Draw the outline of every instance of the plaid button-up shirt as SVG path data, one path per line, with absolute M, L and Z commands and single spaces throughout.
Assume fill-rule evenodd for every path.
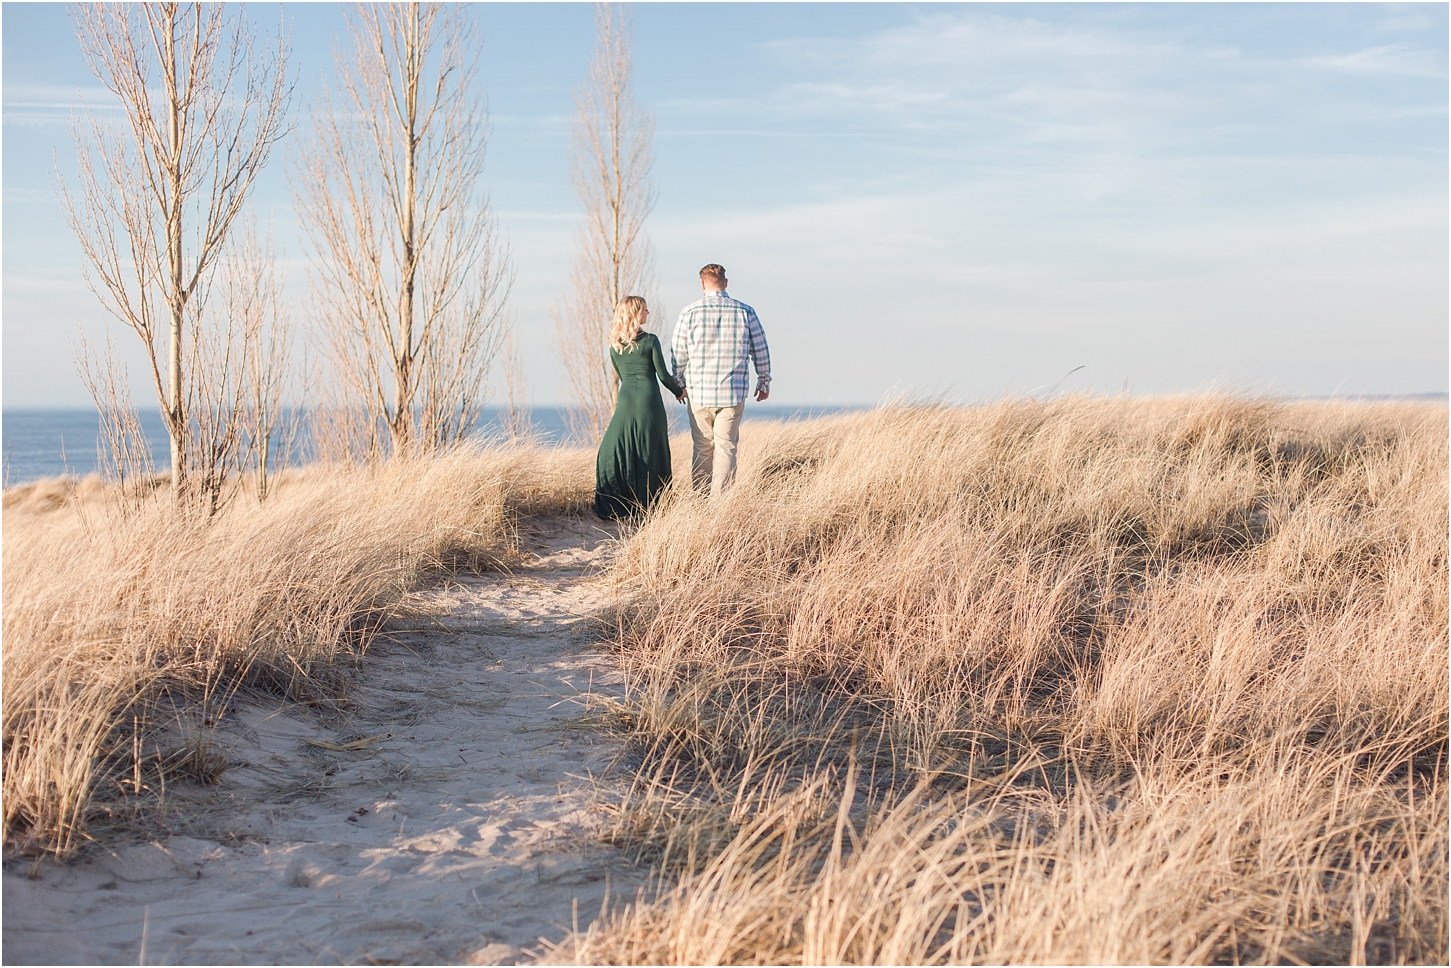
M 686 388 L 690 405 L 694 407 L 731 407 L 745 403 L 748 383 L 748 363 L 755 365 L 758 390 L 768 390 L 771 378 L 769 352 L 762 327 L 753 308 L 728 296 L 725 291 L 713 291 L 684 309 L 679 316 L 672 339 L 672 365 L 676 377 Z

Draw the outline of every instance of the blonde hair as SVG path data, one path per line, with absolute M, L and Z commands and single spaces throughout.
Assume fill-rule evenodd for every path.
M 617 303 L 609 331 L 609 344 L 612 349 L 622 352 L 633 347 L 642 331 L 647 310 L 646 300 L 638 296 L 626 296 Z

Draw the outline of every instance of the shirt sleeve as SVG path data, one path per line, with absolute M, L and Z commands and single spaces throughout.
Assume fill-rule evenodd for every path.
M 674 395 L 679 396 L 682 390 L 682 385 L 666 370 L 662 349 L 658 339 L 652 338 L 652 362 L 660 382 Z
M 689 311 L 683 311 L 677 320 L 672 336 L 671 353 L 671 370 L 679 386 L 684 388 L 685 384 L 684 373 L 688 361 Z
M 762 327 L 753 309 L 747 317 L 747 329 L 750 345 L 750 357 L 757 376 L 757 390 L 768 389 L 771 381 L 771 367 L 768 346 Z

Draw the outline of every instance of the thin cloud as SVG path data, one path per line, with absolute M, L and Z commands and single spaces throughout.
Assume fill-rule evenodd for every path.
M 899 128 L 982 134 L 980 124 L 995 124 L 1024 133 L 1043 125 L 1046 134 L 1026 136 L 1032 142 L 1059 140 L 1070 131 L 1082 138 L 1136 138 L 1152 144 L 1164 128 L 1201 129 L 1232 120 L 1241 130 L 1256 123 L 1269 130 L 1283 126 L 1285 104 L 1304 109 L 1307 93 L 1337 111 L 1388 100 L 1373 89 L 1306 92 L 1306 75 L 1334 72 L 1373 77 L 1444 77 L 1445 51 L 1399 43 L 1305 57 L 1250 51 L 1215 40 L 1204 42 L 1130 24 L 1112 30 L 994 14 L 936 13 L 918 16 L 912 23 L 856 38 L 824 37 L 769 41 L 759 46 L 776 76 L 811 75 L 781 84 L 754 104 L 779 120 L 863 119 Z M 1445 110 L 1444 88 L 1421 94 L 1421 111 Z M 1399 111 L 1407 108 L 1404 90 L 1393 92 Z M 731 108 L 716 98 L 715 110 Z
M 66 127 L 78 110 L 91 109 L 106 113 L 119 113 L 121 109 L 111 92 L 100 85 L 80 88 L 22 83 L 6 83 L 3 106 L 0 110 L 5 125 L 31 128 Z
M 1387 75 L 1438 78 L 1447 77 L 1445 59 L 1428 50 L 1413 48 L 1400 44 L 1392 44 L 1366 48 L 1342 54 L 1305 58 L 1298 62 L 1308 69 L 1363 75 Z

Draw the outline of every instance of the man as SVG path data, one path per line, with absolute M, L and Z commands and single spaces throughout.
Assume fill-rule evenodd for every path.
M 748 363 L 754 365 L 757 380 L 754 396 L 757 402 L 768 399 L 771 378 L 769 354 L 764 332 L 753 308 L 728 296 L 725 269 L 712 263 L 699 270 L 704 298 L 686 307 L 679 316 L 672 339 L 672 364 L 676 378 L 685 388 L 693 442 L 692 483 L 694 490 L 717 497 L 734 481 L 739 428 L 747 391 Z

